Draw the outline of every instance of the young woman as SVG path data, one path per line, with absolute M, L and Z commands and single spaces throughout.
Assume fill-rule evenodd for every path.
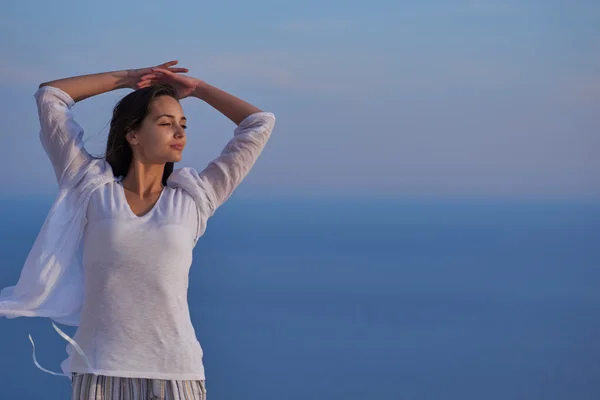
M 36 96 L 41 126 L 40 136 L 59 183 L 59 196 L 29 256 L 17 286 L 3 290 L 0 296 L 0 316 L 41 316 L 79 327 L 73 340 L 59 331 L 70 343 L 67 349 L 69 356 L 61 365 L 63 372 L 72 379 L 72 398 L 116 399 L 205 399 L 206 393 L 202 351 L 190 319 L 187 301 L 188 276 L 194 246 L 206 227 L 206 222 L 248 173 L 269 139 L 275 120 L 274 116 L 202 81 L 182 74 L 187 69 L 174 67 L 176 60 L 156 67 L 111 72 L 61 79 L 41 84 Z M 186 97 L 195 97 L 209 104 L 236 124 L 234 135 L 221 154 L 200 172 L 187 168 L 173 170 L 174 163 L 180 161 L 186 144 L 186 116 L 178 100 Z M 118 102 L 113 112 L 105 158 L 92 158 L 82 146 L 82 130 L 72 117 L 72 105 L 89 97 L 120 88 L 136 89 Z

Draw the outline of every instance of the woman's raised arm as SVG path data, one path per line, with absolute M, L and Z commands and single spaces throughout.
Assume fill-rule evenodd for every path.
M 115 71 L 65 78 L 51 81 L 40 84 L 40 88 L 47 86 L 51 86 L 60 89 L 66 93 L 76 102 L 83 100 L 90 97 L 114 90 L 125 88 L 136 89 L 140 87 L 141 77 L 151 72 L 152 67 L 145 68 Z M 158 66 L 164 68 L 174 73 L 188 72 L 187 68 L 173 68 L 179 61 L 171 61 Z
M 175 87 L 179 98 L 184 98 L 190 96 L 202 100 L 220 112 L 237 125 L 229 141 L 218 157 L 214 159 L 199 173 L 187 170 L 182 173 L 192 173 L 190 179 L 195 181 L 197 189 L 201 190 L 208 204 L 207 217 L 211 216 L 219 206 L 223 204 L 247 175 L 257 160 L 270 137 L 275 123 L 275 117 L 272 113 L 264 112 L 258 108 L 235 96 L 193 77 L 173 73 L 162 68 L 153 68 L 151 73 L 142 77 L 142 87 L 157 83 L 167 83 Z

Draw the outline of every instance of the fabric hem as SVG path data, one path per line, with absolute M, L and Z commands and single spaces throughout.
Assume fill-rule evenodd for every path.
M 58 96 L 61 100 L 65 102 L 68 108 L 70 109 L 74 106 L 75 102 L 73 98 L 67 93 L 63 90 L 57 87 L 48 85 L 38 88 L 38 89 L 34 95 L 36 99 L 40 96 L 47 92 L 54 92 L 54 94 Z
M 180 374 L 150 373 L 146 372 L 124 371 L 115 371 L 95 369 L 82 369 L 75 371 L 69 371 L 69 376 L 74 373 L 83 374 L 90 374 L 126 378 L 150 379 L 171 380 L 205 380 L 205 374 Z

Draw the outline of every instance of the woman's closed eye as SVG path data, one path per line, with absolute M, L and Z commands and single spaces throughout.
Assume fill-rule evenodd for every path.
M 168 122 L 164 122 L 166 123 L 162 123 L 158 125 L 165 126 L 169 126 L 172 124 Z M 187 129 L 187 125 L 182 125 L 180 126 L 184 129 Z

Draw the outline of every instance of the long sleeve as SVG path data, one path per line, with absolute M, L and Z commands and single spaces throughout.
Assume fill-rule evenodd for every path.
M 260 112 L 251 115 L 244 119 L 234 131 L 234 136 L 224 148 L 220 156 L 209 163 L 205 169 L 195 175 L 195 179 L 199 188 L 204 192 L 208 203 L 208 218 L 212 215 L 218 207 L 224 203 L 247 175 L 255 163 L 269 139 L 275 123 L 275 117 L 272 113 Z
M 60 187 L 70 187 L 77 183 L 81 171 L 92 161 L 92 157 L 87 153 L 82 143 L 83 129 L 75 120 L 71 109 L 75 102 L 67 93 L 55 87 L 46 86 L 39 89 L 34 96 L 37 102 L 38 112 L 41 127 L 40 138 L 43 147 L 51 162 Z

